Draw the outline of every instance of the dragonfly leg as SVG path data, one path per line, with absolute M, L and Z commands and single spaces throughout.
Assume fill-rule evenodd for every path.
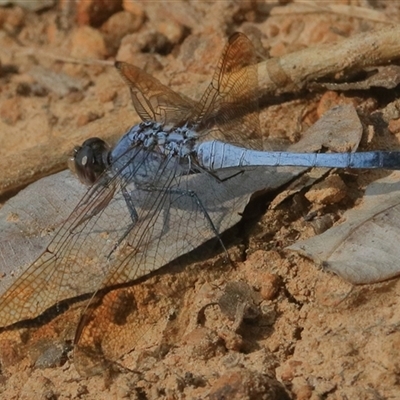
M 125 231 L 118 240 L 112 248 L 109 254 L 107 255 L 107 259 L 109 259 L 114 252 L 118 247 L 131 231 L 136 223 L 137 223 L 139 217 L 138 216 L 136 209 L 132 200 L 132 197 L 126 189 L 124 186 L 121 190 L 132 221 L 125 230 Z
M 197 173 L 200 172 L 205 173 L 211 176 L 215 179 L 220 183 L 222 183 L 227 181 L 235 177 L 244 173 L 245 172 L 244 170 L 240 170 L 224 178 L 220 178 L 215 172 L 201 167 L 198 165 L 197 164 L 193 170 Z
M 132 200 L 132 198 L 128 191 L 127 191 L 125 187 L 123 188 L 122 189 L 122 193 L 128 209 L 133 223 L 134 225 L 138 220 L 138 215 Z
M 235 177 L 244 173 L 245 171 L 243 170 L 241 170 L 231 175 L 224 178 L 220 178 L 215 174 L 211 172 L 209 172 L 218 182 L 222 183 L 227 181 Z
M 214 224 L 207 211 L 197 194 L 192 190 L 186 190 L 174 188 L 169 188 L 168 191 L 171 194 L 176 194 L 189 197 L 194 200 L 197 206 L 199 207 L 207 221 L 210 227 L 225 253 L 228 254 L 228 253 L 224 244 L 217 229 Z

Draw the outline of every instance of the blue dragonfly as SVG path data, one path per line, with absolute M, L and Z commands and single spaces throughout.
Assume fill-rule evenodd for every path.
M 257 61 L 256 52 L 245 34 L 235 33 L 229 38 L 210 84 L 199 101 L 194 101 L 173 91 L 139 68 L 123 62 L 116 62 L 115 66 L 129 87 L 133 104 L 143 122 L 130 128 L 113 148 L 98 138 L 91 138 L 75 149 L 70 166 L 82 182 L 89 185 L 89 189 L 43 253 L 11 286 L 0 299 L 0 326 L 7 327 L 24 320 L 35 319 L 55 304 L 86 293 L 95 293 L 84 310 L 75 335 L 75 353 L 77 369 L 83 374 L 93 373 L 103 368 L 108 359 L 115 359 L 128 350 L 126 345 L 133 334 L 127 327 L 129 320 L 142 318 L 134 294 L 128 290 L 112 295 L 104 295 L 103 289 L 133 281 L 150 273 L 215 237 L 226 250 L 219 236 L 232 223 L 229 211 L 237 199 L 236 192 L 251 182 L 255 168 L 287 166 L 351 168 L 377 168 L 400 169 L 400 152 L 322 153 L 299 153 L 267 151 L 259 126 Z M 82 268 L 86 274 L 86 280 L 82 283 Z

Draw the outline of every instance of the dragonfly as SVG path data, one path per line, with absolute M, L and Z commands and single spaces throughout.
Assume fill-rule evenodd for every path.
M 85 375 L 101 370 L 108 359 L 115 359 L 128 350 L 126 346 L 127 337 L 135 334 L 127 328 L 131 319 L 143 319 L 134 292 L 127 290 L 104 295 L 101 289 L 133 281 L 150 273 L 213 238 L 217 238 L 222 249 L 226 251 L 220 235 L 230 224 L 230 209 L 235 201 L 234 191 L 252 181 L 252 175 L 246 173 L 260 167 L 295 166 L 315 167 L 400 169 L 400 152 L 318 153 L 299 153 L 266 151 L 258 114 L 258 81 L 256 52 L 249 39 L 243 33 L 235 33 L 230 38 L 219 61 L 211 82 L 198 102 L 175 92 L 141 69 L 124 62 L 116 62 L 115 66 L 128 86 L 133 104 L 143 122 L 130 128 L 113 148 L 98 138 L 91 138 L 75 149 L 70 166 L 82 182 L 90 187 L 43 253 L 21 275 L 0 298 L 0 327 L 8 327 L 21 321 L 34 319 L 56 304 L 84 293 L 94 293 L 82 314 L 75 336 L 75 361 L 78 371 Z M 82 283 L 82 268 L 87 279 Z M 113 326 L 113 336 L 107 333 Z

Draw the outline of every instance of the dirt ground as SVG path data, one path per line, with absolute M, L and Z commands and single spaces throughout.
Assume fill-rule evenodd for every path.
M 339 220 L 347 209 L 357 206 L 368 183 L 386 175 L 386 171 L 370 172 L 329 171 L 322 178 L 328 182 L 324 190 L 305 189 L 285 200 L 274 209 L 268 208 L 273 195 L 261 197 L 250 204 L 246 219 L 223 236 L 234 265 L 227 263 L 217 246 L 206 259 L 202 251 L 131 287 L 119 289 L 109 294 L 119 299 L 132 289 L 143 316 L 131 330 L 136 341 L 124 355 L 95 376 L 83 377 L 78 372 L 72 343 L 82 304 L 78 302 L 45 325 L 19 329 L 11 340 L 4 332 L 0 334 L 0 397 L 4 399 L 340 399 L 400 399 L 400 285 L 398 279 L 372 285 L 354 286 L 285 248 L 296 241 L 319 233 Z M 345 0 L 316 2 L 286 1 L 219 1 L 215 2 L 114 0 L 60 0 L 55 6 L 46 1 L 44 8 L 34 11 L 15 5 L 0 8 L 0 185 L 3 202 L 29 183 L 49 174 L 66 168 L 66 160 L 74 146 L 93 136 L 101 136 L 112 143 L 131 125 L 140 121 L 131 105 L 128 90 L 111 65 L 115 59 L 129 62 L 143 68 L 173 89 L 195 99 L 199 98 L 209 81 L 228 36 L 236 30 L 246 32 L 263 57 L 277 57 L 309 47 L 341 40 L 400 22 L 400 3 L 392 1 Z M 317 90 L 294 95 L 261 110 L 261 129 L 278 142 L 292 143 L 329 108 L 337 104 L 350 103 L 371 113 L 384 108 L 396 96 L 371 90 L 339 92 Z M 380 135 L 372 145 L 396 148 L 399 125 L 393 120 L 379 127 Z M 333 186 L 339 194 L 333 199 L 330 195 Z

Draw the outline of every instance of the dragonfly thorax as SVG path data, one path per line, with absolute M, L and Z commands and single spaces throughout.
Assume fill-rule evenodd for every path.
M 174 174 L 183 175 L 190 173 L 190 167 L 191 163 L 190 158 L 193 155 L 197 137 L 196 133 L 185 126 L 176 128 L 167 129 L 162 124 L 155 122 L 144 122 L 130 128 L 113 149 L 110 154 L 109 159 L 110 164 L 113 171 L 124 177 L 125 181 L 133 182 L 139 185 L 143 185 L 150 184 L 159 175 L 161 170 L 165 174 L 168 169 L 174 170 Z
M 171 154 L 180 158 L 188 157 L 192 153 L 197 140 L 198 136 L 194 131 L 184 125 L 183 127 L 173 128 L 163 136 L 159 134 L 157 137 L 157 143 L 161 152 L 164 154 Z
M 198 137 L 195 131 L 186 126 L 178 127 L 168 128 L 157 122 L 143 122 L 130 128 L 113 150 L 113 158 L 118 157 L 118 155 L 128 147 L 140 147 L 145 150 L 153 151 L 165 155 L 171 155 L 180 158 L 184 158 L 192 153 Z

